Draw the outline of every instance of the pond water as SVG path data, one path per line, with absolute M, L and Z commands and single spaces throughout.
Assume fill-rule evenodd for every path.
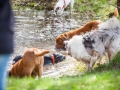
M 14 52 L 11 57 L 10 61 L 8 64 L 8 68 L 12 67 L 11 66 L 12 59 L 17 55 L 22 55 L 27 48 L 31 47 L 35 47 L 41 49 L 45 49 L 54 50 L 55 40 L 56 36 L 70 30 L 78 28 L 85 24 L 87 22 L 91 20 L 91 19 L 87 18 L 89 17 L 87 16 L 81 19 L 81 16 L 77 13 L 74 12 L 71 19 L 68 12 L 64 12 L 64 15 L 61 17 L 53 17 L 51 13 L 53 12 L 48 12 L 46 15 L 45 11 L 39 11 L 23 10 L 25 11 L 18 10 L 14 10 L 15 18 L 16 19 L 15 26 L 15 36 L 14 34 L 15 40 L 15 47 Z M 65 73 L 66 71 L 67 70 L 75 66 L 76 64 L 76 62 L 74 58 L 70 59 L 69 55 L 68 57 L 67 55 L 67 60 L 53 66 L 54 65 L 50 65 L 45 67 L 43 72 L 43 76 L 57 76 L 62 74 L 60 73 Z

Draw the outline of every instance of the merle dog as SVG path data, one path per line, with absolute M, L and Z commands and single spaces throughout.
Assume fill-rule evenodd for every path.
M 53 53 L 55 54 L 48 54 L 44 55 L 44 65 L 47 65 L 57 63 L 62 61 L 66 59 L 66 56 L 62 54 L 58 53 Z M 13 65 L 21 59 L 22 59 L 22 55 L 18 55 L 20 56 L 16 56 L 13 60 L 12 66 Z

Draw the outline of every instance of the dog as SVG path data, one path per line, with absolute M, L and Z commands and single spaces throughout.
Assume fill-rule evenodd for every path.
M 119 37 L 120 39 L 119 35 L 120 37 L 119 33 L 120 35 L 120 26 L 119 22 L 117 18 L 119 16 L 118 11 L 118 9 L 115 9 L 115 11 L 109 14 L 109 18 L 111 19 L 109 19 L 105 22 L 99 25 L 99 29 L 101 29 L 105 31 L 108 31 L 110 33 L 111 32 L 113 36 L 111 37 L 113 37 L 112 42 L 110 39 L 110 44 L 105 46 L 106 48 L 107 46 L 106 50 L 108 57 L 108 63 L 111 59 L 112 61 L 113 56 L 120 50 L 119 47 L 120 49 L 120 42 Z M 107 36 L 112 36 L 110 34 Z
M 71 39 L 69 41 L 65 41 L 66 44 L 65 44 L 67 48 L 68 54 L 69 55 L 73 57 L 79 61 L 80 61 L 80 60 L 86 64 L 86 70 L 89 71 L 87 70 L 92 70 L 93 68 L 94 63 L 100 58 L 104 55 L 106 55 L 109 60 L 114 54 L 120 50 L 120 39 L 119 41 L 120 35 L 120 27 L 119 22 L 117 18 L 117 14 L 115 13 L 118 11 L 115 11 L 111 17 L 110 15 L 110 19 L 109 19 L 105 22 L 100 25 L 98 30 L 90 31 L 92 32 L 87 32 L 87 33 L 83 35 L 75 36 Z
M 109 58 L 107 52 L 105 51 L 109 49 L 108 48 L 111 43 L 111 41 L 112 43 L 115 38 L 115 33 L 113 32 L 108 31 L 104 30 L 106 31 L 100 30 L 96 30 L 98 31 L 93 31 L 88 34 L 85 34 L 83 37 L 83 43 L 88 53 L 91 55 L 93 50 L 99 53 L 99 58 L 98 56 L 99 60 L 99 64 L 102 58 L 104 54 L 105 55 L 107 59 L 108 64 L 109 62 Z
M 95 62 L 98 58 L 99 54 L 97 51 L 90 49 L 88 54 L 88 51 L 87 52 L 86 48 L 83 43 L 83 36 L 81 35 L 74 35 L 76 36 L 72 36 L 74 37 L 72 38 L 68 41 L 64 41 L 67 43 L 67 47 L 68 55 L 70 55 L 70 56 L 75 58 L 77 61 L 81 61 L 86 64 L 86 71 L 94 69 L 92 68 Z M 88 47 L 92 48 L 94 46 L 91 45 Z M 90 55 L 89 53 L 92 53 Z
M 62 54 L 58 53 L 53 53 L 55 54 L 46 54 L 43 56 L 44 60 L 44 67 L 45 65 L 54 64 L 60 62 L 66 59 L 66 56 Z M 13 60 L 12 66 L 13 65 L 19 61 L 21 58 L 22 60 L 22 55 L 20 55 L 16 56 Z
M 23 77 L 28 76 L 26 77 L 31 77 L 33 73 L 34 76 L 38 75 L 40 78 L 42 74 L 44 61 L 43 56 L 44 55 L 50 52 L 49 50 L 40 51 L 38 48 L 28 48 L 25 52 L 21 59 L 19 60 L 15 63 L 14 64 L 10 70 L 8 70 L 9 76 L 18 77 L 22 78 Z
M 53 13 L 55 17 L 57 14 L 58 16 L 62 15 L 65 8 L 70 4 L 70 9 L 71 11 L 70 12 L 72 13 L 73 6 L 74 4 L 74 0 L 58 0 L 58 1 L 54 7 Z
M 117 18 L 119 14 L 118 15 L 118 10 L 116 9 L 115 11 L 109 14 L 109 19 L 105 22 L 102 23 L 98 25 L 99 27 L 97 31 L 92 31 L 95 33 L 90 33 L 88 34 L 90 35 L 86 37 L 88 38 L 89 36 L 89 39 L 91 38 L 98 39 L 95 37 L 98 37 L 102 39 L 102 43 L 101 43 L 99 43 L 99 46 L 102 44 L 104 45 L 104 51 L 103 48 L 99 49 L 101 48 L 96 47 L 96 49 L 101 55 L 102 57 L 104 53 L 107 59 L 108 64 L 111 59 L 112 61 L 112 58 L 120 49 L 119 50 L 120 46 L 120 42 L 119 37 L 120 39 L 119 35 L 120 37 L 119 33 L 120 35 L 120 26 L 119 22 Z M 87 43 L 89 41 L 87 38 Z M 101 51 L 102 49 L 103 51 Z
M 60 34 L 60 35 L 56 37 L 56 42 L 55 49 L 57 49 L 66 50 L 65 46 L 64 41 L 67 40 L 71 39 L 74 35 L 80 35 L 84 33 L 88 32 L 92 30 L 94 30 L 98 28 L 98 25 L 102 23 L 102 21 L 98 20 L 95 20 L 91 21 L 87 23 L 83 26 L 80 28 L 74 30 L 68 31 L 70 32 L 66 32 L 62 34 Z
M 53 53 L 55 54 L 46 54 L 44 57 L 44 65 L 53 64 L 58 63 L 66 59 L 66 56 L 62 54 L 58 53 Z

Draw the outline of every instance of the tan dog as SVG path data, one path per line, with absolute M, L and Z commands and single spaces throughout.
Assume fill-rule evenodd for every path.
M 34 76 L 38 75 L 40 78 L 42 74 L 44 61 L 43 56 L 44 55 L 50 52 L 49 50 L 41 51 L 39 49 L 35 48 L 28 48 L 25 52 L 22 58 L 23 59 L 21 59 L 13 65 L 11 69 L 8 71 L 10 77 L 11 76 L 18 77 L 22 77 L 34 75 Z
M 91 21 L 87 23 L 82 27 L 78 29 L 69 31 L 70 32 L 66 32 L 62 34 L 60 34 L 60 35 L 56 37 L 56 46 L 55 44 L 56 49 L 62 49 L 66 50 L 65 47 L 64 41 L 67 40 L 71 39 L 74 35 L 79 35 L 83 33 L 90 32 L 88 31 L 94 30 L 98 28 L 98 24 L 102 23 L 102 21 L 98 20 L 95 20 Z

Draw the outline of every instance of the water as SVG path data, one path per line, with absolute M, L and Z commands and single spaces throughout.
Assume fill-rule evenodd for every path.
M 11 57 L 11 59 L 9 63 L 8 64 L 8 68 L 12 67 L 11 66 L 12 59 L 17 55 L 22 55 L 27 48 L 34 47 L 41 49 L 45 49 L 54 50 L 55 40 L 56 36 L 70 30 L 78 28 L 85 24 L 87 22 L 91 20 L 89 19 L 86 15 L 84 19 L 81 19 L 79 13 L 74 13 L 72 17 L 72 19 L 70 19 L 69 14 L 69 12 L 65 12 L 64 16 L 62 17 L 54 17 L 50 14 L 53 12 L 49 12 L 46 14 L 45 15 L 44 11 L 29 11 L 31 10 L 20 11 L 16 10 L 18 11 L 14 11 L 15 15 L 16 22 L 15 23 L 15 36 L 14 34 L 15 40 L 15 50 Z M 64 63 L 66 62 L 62 62 L 62 65 L 57 64 L 56 66 L 51 65 L 46 68 L 50 67 L 49 68 L 49 69 L 44 68 L 43 76 L 57 76 L 61 73 L 66 73 L 64 72 L 71 68 L 75 65 L 74 60 L 75 59 L 71 59 L 74 61 L 69 60 L 68 62 L 66 59 L 67 64 Z M 66 57 L 70 58 L 69 56 Z

